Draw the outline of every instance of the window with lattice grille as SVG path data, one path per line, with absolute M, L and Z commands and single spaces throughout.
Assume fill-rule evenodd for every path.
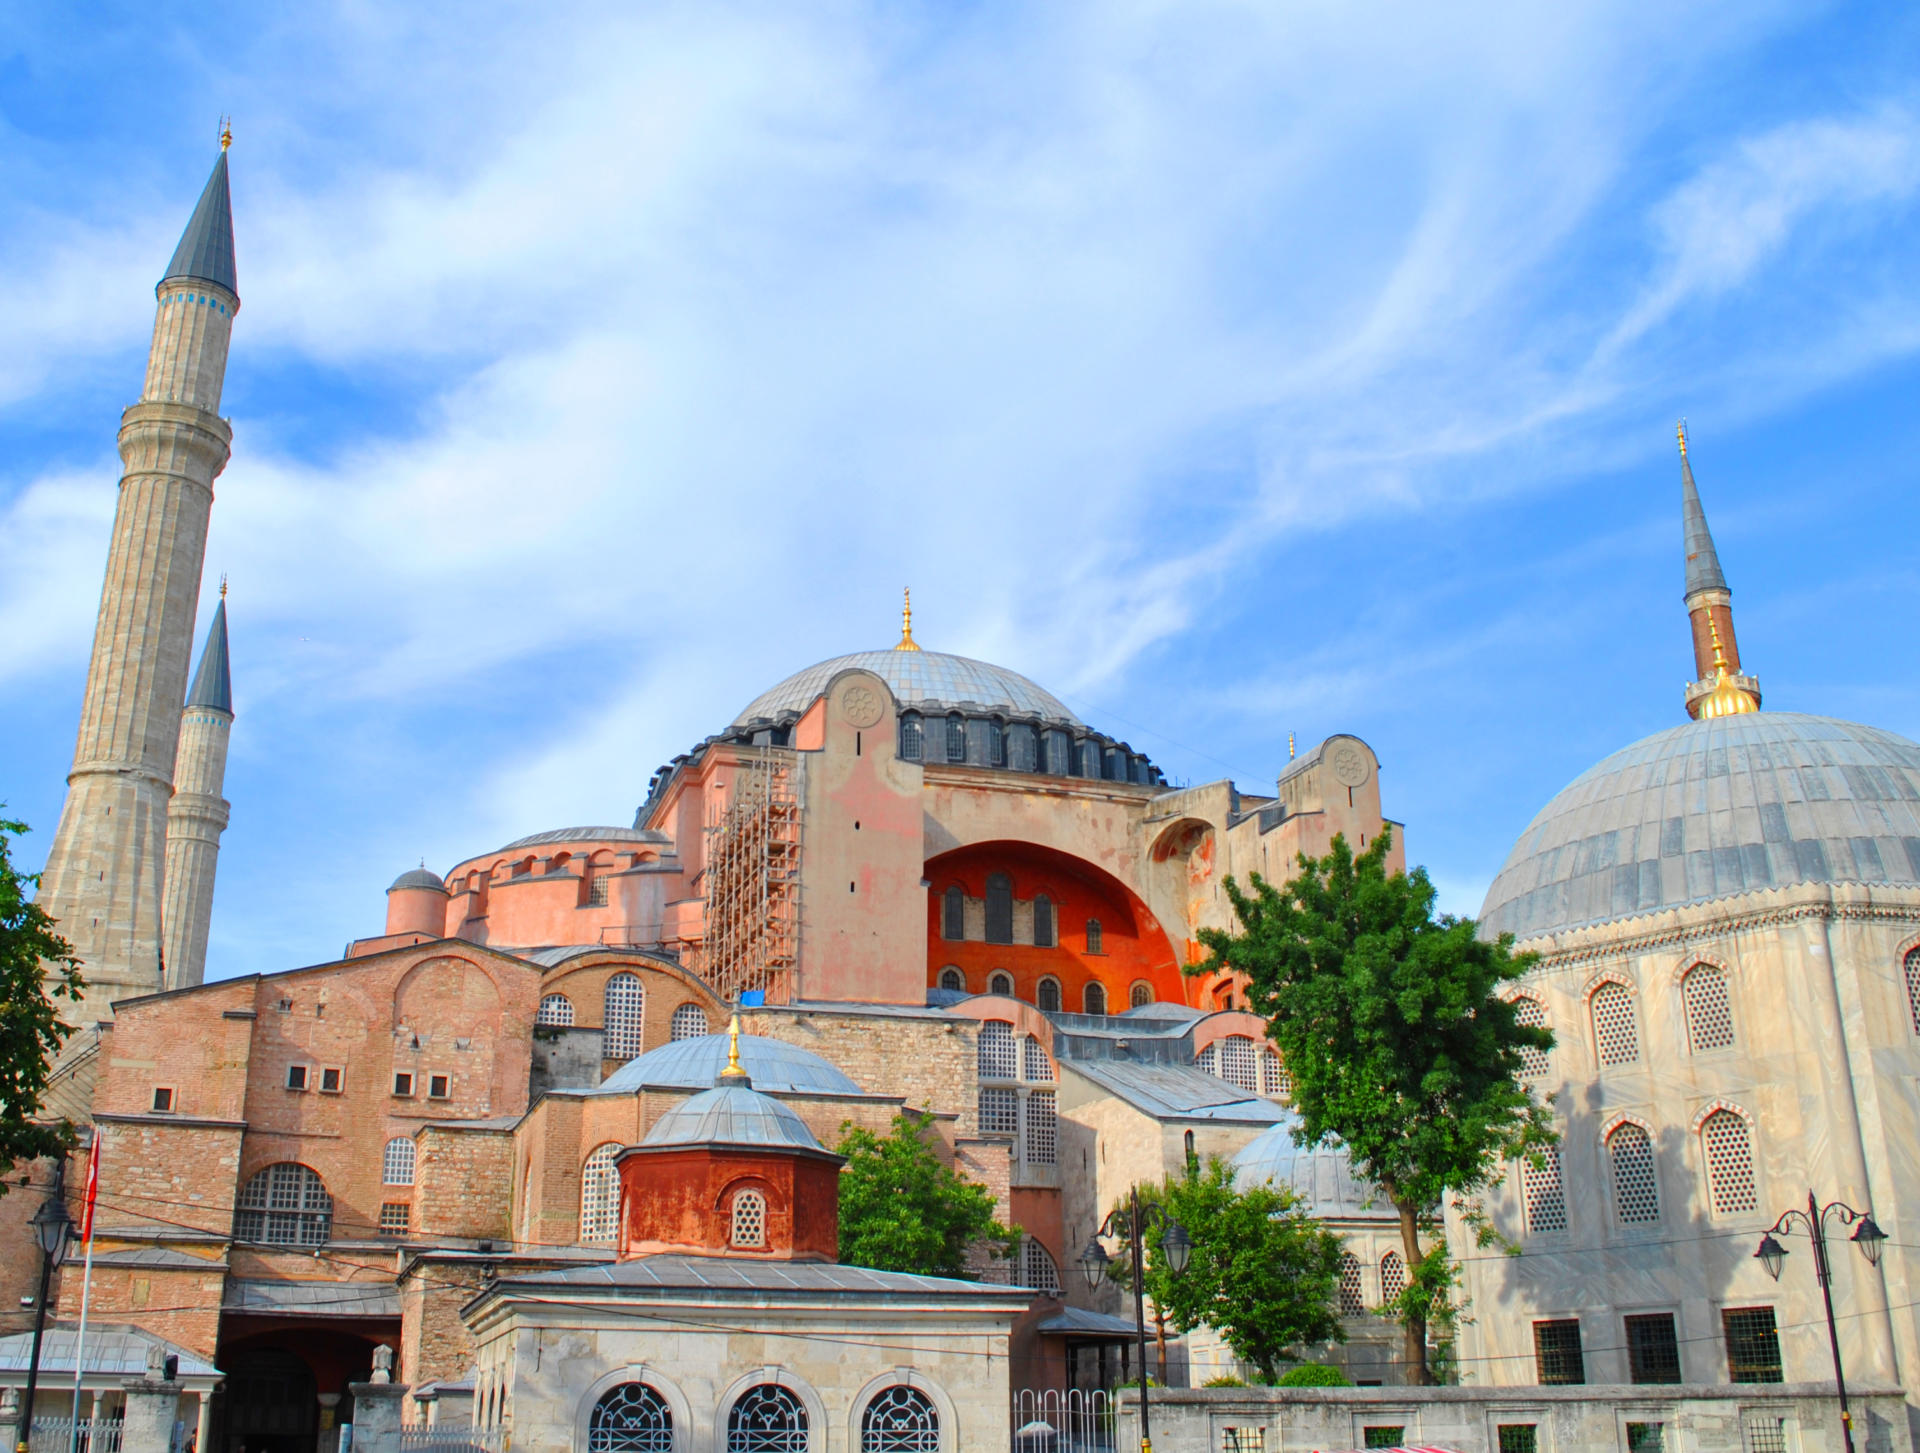
M 408 1234 L 410 1222 L 410 1204 L 405 1202 L 386 1202 L 380 1206 L 378 1232 L 383 1237 L 402 1237 Z
M 1675 1319 L 1670 1312 L 1625 1317 L 1624 1323 L 1628 1347 L 1630 1379 L 1635 1384 L 1677 1384 L 1682 1381 L 1679 1348 Z
M 979 1093 L 979 1128 L 981 1133 L 1017 1135 L 1019 1130 L 1018 1093 L 1014 1088 L 995 1088 L 983 1087 Z
M 1197 1053 L 1194 1061 L 1195 1067 L 1209 1074 L 1218 1075 L 1218 1050 L 1216 1045 L 1209 1045 Z
M 1520 1025 L 1539 1028 L 1548 1027 L 1548 1019 L 1545 1008 L 1539 1001 L 1529 996 L 1520 996 L 1513 1001 L 1515 1022 Z M 1547 1051 L 1531 1047 L 1524 1047 L 1519 1051 L 1522 1075 L 1529 1078 L 1544 1075 L 1550 1070 L 1550 1056 Z
M 931 1400 L 918 1389 L 905 1385 L 895 1385 L 884 1390 L 871 1401 L 862 1416 L 860 1453 L 938 1453 L 940 1442 L 938 1417 Z
M 948 966 L 942 969 L 939 978 L 939 987 L 943 990 L 959 992 L 965 992 L 965 981 L 963 972 L 956 966 Z
M 1051 1296 L 1059 1296 L 1061 1292 L 1056 1263 L 1045 1247 L 1030 1235 L 1023 1238 L 1022 1255 L 1022 1277 L 1025 1284 Z
M 922 720 L 917 713 L 902 713 L 899 722 L 900 757 L 905 760 L 921 761 L 923 748 L 923 735 Z
M 1776 1416 L 1763 1414 L 1749 1415 L 1746 1425 L 1748 1453 L 1790 1453 L 1786 1419 Z
M 1729 1368 L 1729 1381 L 1736 1383 L 1779 1383 L 1783 1381 L 1783 1366 L 1774 1310 L 1770 1307 L 1728 1308 L 1721 1313 Z
M 393 1186 L 411 1186 L 415 1179 L 415 1142 L 409 1137 L 393 1137 L 386 1142 L 383 1155 L 383 1184 Z
M 1130 987 L 1129 996 L 1129 1007 L 1135 1009 L 1150 1006 L 1155 1002 L 1152 987 L 1144 982 L 1136 982 Z
M 1033 1090 L 1026 1097 L 1026 1125 L 1024 1159 L 1029 1164 L 1051 1165 L 1057 1162 L 1057 1122 L 1055 1092 L 1048 1090 Z
M 1036 1005 L 1042 1012 L 1051 1013 L 1061 1012 L 1062 1004 L 1061 987 L 1058 980 L 1050 977 L 1040 979 L 1036 987 Z
M 265 1167 L 248 1181 L 238 1200 L 235 1227 L 235 1239 L 273 1244 L 322 1246 L 331 1238 L 332 1199 L 318 1173 L 298 1162 L 280 1162 Z
M 1537 1424 L 1504 1424 L 1497 1427 L 1498 1453 L 1539 1453 Z
M 581 1194 L 580 1239 L 588 1243 L 608 1243 L 614 1239 L 617 1229 L 619 1197 L 619 1181 L 615 1160 L 622 1147 L 617 1143 L 609 1142 L 596 1148 L 587 1159 L 582 1169 Z
M 1527 1229 L 1531 1235 L 1564 1232 L 1568 1226 L 1559 1148 L 1551 1145 L 1538 1152 L 1539 1164 L 1535 1165 L 1531 1157 L 1522 1161 L 1523 1196 Z
M 1091 954 L 1100 954 L 1104 953 L 1102 924 L 1096 919 L 1088 919 L 1086 925 L 1086 953 Z M 1920 1020 L 1919 1013 L 1916 1020 Z
M 713 1032 L 705 1009 L 696 1003 L 688 1002 L 676 1007 L 670 1019 L 670 1041 L 676 1041 L 704 1037 Z
M 588 906 L 607 906 L 610 898 L 610 879 L 602 873 L 597 873 L 589 880 L 587 902 Z
M 726 1453 L 806 1453 L 808 1445 L 808 1420 L 804 1406 L 796 1394 L 778 1384 L 762 1384 L 748 1390 L 735 1402 L 728 1415 Z
M 1629 1122 L 1618 1126 L 1608 1138 L 1607 1144 L 1612 1170 L 1617 1214 L 1621 1222 L 1630 1225 L 1655 1223 L 1659 1218 L 1659 1202 L 1653 1145 L 1648 1132 L 1640 1126 Z
M 609 1058 L 630 1058 L 641 1053 L 644 1006 L 644 989 L 639 977 L 629 973 L 620 973 L 607 980 L 604 998 L 604 1055 Z
M 1218 1075 L 1250 1094 L 1259 1093 L 1259 1072 L 1256 1046 L 1251 1038 L 1236 1035 L 1229 1036 L 1218 1042 L 1220 1053 Z
M 618 1385 L 602 1396 L 592 1410 L 589 1424 L 588 1453 L 673 1453 L 673 1422 L 670 1408 L 661 1394 L 644 1383 L 632 1382 Z
M 988 989 L 988 994 L 1013 997 L 1015 990 L 1014 982 L 1011 975 L 1004 972 L 996 972 L 989 976 Z
M 1084 1013 L 1093 1016 L 1104 1016 L 1107 1012 L 1107 997 L 1105 987 L 1098 983 L 1089 983 L 1085 988 L 1083 994 Z
M 1026 1036 L 1022 1042 L 1022 1077 L 1029 1081 L 1052 1082 L 1056 1077 L 1053 1062 L 1045 1047 L 1033 1036 Z
M 964 716 L 956 713 L 949 716 L 946 723 L 946 758 L 949 763 L 963 763 L 966 759 L 966 725 Z
M 1289 1097 L 1293 1089 L 1292 1078 L 1278 1054 L 1270 1049 L 1263 1052 L 1260 1058 L 1261 1076 L 1261 1091 L 1264 1095 L 1278 1097 Z
M 738 1191 L 732 1199 L 731 1212 L 730 1243 L 736 1247 L 759 1248 L 766 1246 L 767 1230 L 767 1206 L 764 1194 L 751 1188 Z
M 1012 1080 L 1018 1078 L 1017 1046 L 1012 1025 L 1002 1021 L 984 1021 L 980 1028 L 977 1049 L 977 1075 L 982 1080 Z
M 1720 1109 L 1708 1116 L 1701 1126 L 1701 1138 L 1704 1149 L 1712 1207 L 1716 1214 L 1734 1214 L 1752 1212 L 1758 1208 L 1749 1126 L 1742 1117 L 1730 1110 Z
M 540 1002 L 536 1018 L 536 1024 L 551 1026 L 568 1027 L 574 1025 L 574 1009 L 570 1000 L 563 994 L 554 993 L 543 996 Z
M 1910 1013 L 1916 1033 L 1920 1033 L 1920 947 L 1908 952 L 1905 958 L 1905 977 L 1909 999 Z
M 1342 1252 L 1339 1263 L 1338 1288 L 1338 1305 L 1340 1313 L 1344 1315 L 1359 1314 L 1365 1310 L 1362 1265 L 1352 1253 Z
M 1536 1352 L 1537 1381 L 1543 1385 L 1580 1385 L 1585 1383 L 1583 1350 L 1580 1324 L 1577 1319 L 1557 1319 L 1534 1322 L 1533 1327 Z
M 1682 987 L 1689 1041 L 1692 1052 L 1698 1053 L 1731 1047 L 1735 1042 L 1728 984 L 1724 973 L 1711 965 L 1697 965 L 1686 974 Z
M 1610 982 L 1601 986 L 1592 997 L 1591 1005 L 1600 1063 L 1604 1066 L 1626 1065 L 1637 1061 L 1640 1054 L 1634 994 L 1625 985 Z
M 1392 1305 L 1406 1288 L 1406 1277 L 1404 1262 L 1399 1252 L 1389 1250 L 1382 1257 L 1380 1267 L 1381 1294 L 1383 1307 Z

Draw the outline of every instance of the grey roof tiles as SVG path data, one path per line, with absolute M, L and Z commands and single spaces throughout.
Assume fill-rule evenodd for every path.
M 795 673 L 754 699 L 735 719 L 734 726 L 804 711 L 840 671 L 857 669 L 872 672 L 885 680 L 902 707 L 943 709 L 968 705 L 1040 717 L 1079 726 L 1079 719 L 1062 702 L 1024 676 L 1002 667 L 960 656 L 928 651 L 883 650 L 852 653 L 823 661 Z
M 631 1094 L 645 1087 L 706 1089 L 713 1086 L 728 1060 L 728 1035 L 716 1034 L 670 1042 L 629 1061 L 601 1084 L 594 1093 Z M 739 1041 L 740 1062 L 758 1091 L 859 1095 L 864 1093 L 859 1085 L 821 1056 L 778 1039 L 742 1034 Z

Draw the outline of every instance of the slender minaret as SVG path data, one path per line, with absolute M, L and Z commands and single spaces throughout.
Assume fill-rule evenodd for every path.
M 111 1017 L 112 1001 L 162 988 L 162 882 L 168 814 L 214 482 L 228 460 L 231 430 L 218 413 L 237 294 L 226 148 L 231 136 L 223 133 L 221 153 L 157 292 L 158 306 L 143 394 L 124 414 L 118 443 L 124 465 L 67 797 L 44 871 L 38 899 L 76 950 L 87 986 L 84 1002 L 67 1012 L 77 1028 Z
M 221 796 L 233 714 L 225 601 L 226 587 L 223 579 L 220 599 L 182 715 L 167 827 L 163 907 L 165 988 L 196 986 L 203 981 L 220 837 L 229 821 L 230 804 Z
M 1731 593 L 1721 568 L 1691 469 L 1684 420 L 1677 429 L 1682 470 L 1685 579 L 1684 601 L 1690 620 L 1696 677 L 1686 688 L 1685 703 L 1689 716 L 1696 719 L 1758 710 L 1761 698 L 1759 680 L 1742 673 L 1731 608 Z

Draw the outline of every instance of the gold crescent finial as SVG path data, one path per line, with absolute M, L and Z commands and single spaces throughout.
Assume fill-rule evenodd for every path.
M 1686 430 L 1686 423 L 1683 419 L 1678 422 L 1677 429 L 1677 434 L 1680 456 L 1685 459 L 1688 453 L 1688 442 Z
M 1295 760 L 1295 735 L 1293 731 L 1289 731 L 1289 761 Z
M 740 1020 L 737 1008 L 732 1014 L 729 1031 L 729 1054 L 727 1064 L 721 1075 L 725 1078 L 744 1078 L 746 1073 L 740 1063 L 739 1054 Z
M 910 586 L 904 590 L 904 598 L 902 622 L 902 637 L 894 649 L 898 650 L 917 651 L 921 649 L 912 637 L 912 620 Z
M 227 575 L 223 572 L 220 583 L 219 593 L 222 600 L 226 599 L 227 591 Z
M 229 149 L 233 141 L 230 116 L 223 116 L 221 120 L 220 145 L 223 152 Z

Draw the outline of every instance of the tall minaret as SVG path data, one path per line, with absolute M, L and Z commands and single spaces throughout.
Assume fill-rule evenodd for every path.
M 226 587 L 223 579 L 220 599 L 182 715 L 167 827 L 163 907 L 165 988 L 196 986 L 203 981 L 220 836 L 229 822 L 230 804 L 221 796 L 233 714 L 225 601 Z
M 124 465 L 68 793 L 43 876 L 39 900 L 74 947 L 87 983 L 85 999 L 70 1015 L 79 1028 L 110 1017 L 112 1001 L 163 987 L 162 881 L 168 814 L 214 482 L 228 460 L 231 429 L 218 413 L 237 294 L 226 149 L 231 135 L 223 134 L 220 155 L 156 294 L 158 306 L 143 394 L 124 414 L 118 440 Z
M 1742 674 L 1731 608 L 1731 592 L 1723 575 L 1691 469 L 1684 420 L 1677 429 L 1682 470 L 1685 583 L 1684 601 L 1689 617 L 1697 678 L 1686 687 L 1685 702 L 1689 717 L 1718 716 L 1758 710 L 1761 698 L 1758 679 Z

